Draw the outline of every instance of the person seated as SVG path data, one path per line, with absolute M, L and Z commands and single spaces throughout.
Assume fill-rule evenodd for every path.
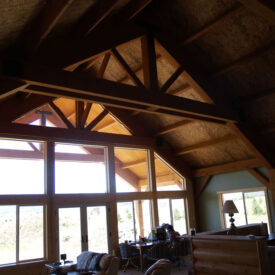
M 176 242 L 179 240 L 180 234 L 176 231 L 174 229 L 172 225 L 167 225 L 166 227 L 168 235 L 168 237 L 170 241 L 170 246 L 171 248 L 175 247 Z

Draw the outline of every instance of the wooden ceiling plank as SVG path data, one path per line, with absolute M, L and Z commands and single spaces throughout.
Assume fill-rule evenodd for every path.
M 112 105 L 116 104 L 117 107 L 121 107 L 129 109 L 138 109 L 145 112 L 166 113 L 185 116 L 192 117 L 204 120 L 214 120 L 218 122 L 233 121 L 237 121 L 238 117 L 236 112 L 216 105 L 208 104 L 188 99 L 165 94 L 155 97 L 145 89 L 111 81 L 92 77 L 73 72 L 69 72 L 62 70 L 48 69 L 44 67 L 29 66 L 25 65 L 22 75 L 17 75 L 15 79 L 23 80 L 31 85 L 23 91 L 48 95 L 55 97 L 64 97 L 73 98 L 77 100 L 97 102 L 104 105 Z M 161 109 L 156 111 L 147 110 L 147 107 Z
M 107 110 L 103 110 L 88 126 L 84 129 L 91 130 L 98 124 L 98 123 L 104 119 L 107 114 L 108 116 L 108 112 Z
M 49 105 L 50 107 L 53 111 L 60 119 L 67 127 L 68 128 L 74 128 L 74 127 L 71 122 L 67 119 L 63 112 L 62 112 L 58 106 L 51 101 L 50 100 Z
M 134 161 L 126 163 L 125 163 L 120 167 L 123 169 L 131 168 L 136 166 L 143 165 L 147 163 L 147 159 L 143 159 L 141 160 Z
M 207 175 L 203 180 L 203 182 L 201 183 L 196 191 L 195 196 L 196 199 L 198 199 L 203 190 L 204 190 L 210 181 L 212 177 L 212 175 Z
M 270 152 L 263 142 L 258 142 L 259 138 L 254 130 L 252 137 L 245 130 L 240 128 L 233 123 L 226 123 L 229 127 L 241 140 L 245 142 L 246 146 L 258 157 L 259 157 L 262 162 L 268 166 L 265 167 L 275 167 L 275 161 L 274 157 L 270 156 Z M 158 39 L 159 41 L 158 45 L 160 46 L 160 53 L 166 57 L 174 66 L 180 66 L 185 67 L 182 61 L 184 59 L 181 53 L 181 50 L 174 45 L 173 46 L 170 42 L 172 38 L 167 35 L 158 35 Z M 201 83 L 196 83 L 191 75 L 188 74 L 190 78 L 188 82 L 199 94 L 206 102 L 211 103 L 215 103 L 212 99 L 199 84 Z M 256 134 L 256 140 L 257 146 L 253 138 Z M 191 85 L 190 81 L 194 81 Z M 161 42 L 164 46 L 160 45 Z M 166 48 L 165 50 L 164 45 Z M 186 74 L 186 69 L 185 72 Z
M 210 23 L 203 27 L 201 30 L 187 38 L 183 43 L 182 45 L 186 45 L 197 39 L 203 35 L 208 32 L 215 27 L 220 24 L 227 19 L 231 17 L 240 13 L 240 12 L 245 10 L 244 6 L 242 5 L 238 5 L 232 9 L 228 11 L 224 14 Z
M 157 64 L 155 45 L 154 38 L 151 32 L 141 38 L 142 60 L 143 71 L 144 83 L 145 87 L 147 88 L 155 94 L 160 92 L 159 91 L 158 78 L 157 67 L 156 62 Z
M 177 79 L 182 73 L 185 70 L 181 67 L 179 67 L 171 76 L 163 85 L 160 90 L 160 93 L 166 93 L 167 91 L 170 87 Z M 170 92 L 169 94 L 171 94 Z
M 81 101 L 76 100 L 75 103 L 75 122 L 76 128 L 83 128 L 82 124 L 82 120 L 84 112 L 84 103 L 85 102 Z
M 218 138 L 214 139 L 204 142 L 190 146 L 184 148 L 177 153 L 177 155 L 182 155 L 194 152 L 199 150 L 204 149 L 208 147 L 215 146 L 215 145 L 223 143 L 237 139 L 237 136 L 231 135 L 233 134 L 228 134 L 228 135 Z
M 116 60 L 121 66 L 129 76 L 136 85 L 140 87 L 144 87 L 143 83 L 142 83 L 123 58 L 115 48 L 114 47 L 111 51 L 113 56 L 114 56 Z
M 194 122 L 196 121 L 187 120 L 184 120 L 180 121 L 171 125 L 167 126 L 162 129 L 159 130 L 156 134 L 156 136 L 159 136 L 164 135 L 168 133 L 172 132 L 189 124 Z
M 269 178 L 267 178 L 258 171 L 256 169 L 250 168 L 246 170 L 253 176 L 266 187 L 269 189 L 270 189 L 270 183 L 268 179 Z
M 249 159 L 236 161 L 229 163 L 212 166 L 209 167 L 196 169 L 192 171 L 193 176 L 196 177 L 200 177 L 204 176 L 220 174 L 238 171 L 250 169 L 248 168 L 256 168 L 264 166 L 264 163 L 260 160 L 256 158 L 251 158 L 253 159 Z
M 270 7 L 267 1 L 251 0 L 237 0 L 240 2 L 248 9 L 252 11 L 252 12 L 273 24 L 275 23 L 275 13 L 271 5 Z
M 106 0 L 102 1 L 97 1 L 80 19 L 76 27 L 76 33 L 77 37 L 86 36 L 93 30 L 112 12 L 119 0 Z
M 116 121 L 112 121 L 108 123 L 109 124 L 103 125 L 101 126 L 96 129 L 98 131 L 104 131 L 105 129 L 105 131 L 109 128 L 115 125 L 116 124 L 118 123 Z
M 51 31 L 61 17 L 71 4 L 72 4 L 73 0 L 61 0 L 57 1 L 53 0 L 48 0 L 34 23 L 32 24 L 33 28 L 30 32 L 27 37 L 28 37 L 25 46 L 25 50 L 28 55 L 32 54 L 39 46 Z
M 212 74 L 212 77 L 217 77 L 230 72 L 243 65 L 251 61 L 256 58 L 268 53 L 269 51 L 274 50 L 275 46 L 273 45 L 275 45 L 273 42 L 272 44 L 256 50 L 256 51 L 252 53 L 242 57 L 238 59 L 230 64 L 223 67 L 219 69 Z

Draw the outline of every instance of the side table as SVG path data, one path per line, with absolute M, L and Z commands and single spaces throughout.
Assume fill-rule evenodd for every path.
M 57 263 L 53 263 L 45 264 L 45 268 L 46 268 L 49 274 L 62 275 L 67 275 L 67 272 L 71 271 L 72 265 L 73 267 L 73 262 L 68 262 L 64 264 Z

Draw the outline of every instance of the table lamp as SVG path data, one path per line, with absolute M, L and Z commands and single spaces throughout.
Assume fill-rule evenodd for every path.
M 234 200 L 226 200 L 224 203 L 222 211 L 222 213 L 228 213 L 230 217 L 231 226 L 230 229 L 235 230 L 236 230 L 236 225 L 235 227 L 234 221 L 235 221 L 233 217 L 234 215 L 234 213 L 239 213 L 238 210 L 235 205 L 233 201 Z

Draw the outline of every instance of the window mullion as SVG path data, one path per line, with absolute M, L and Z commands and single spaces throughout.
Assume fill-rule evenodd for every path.
M 135 212 L 135 208 L 134 201 L 132 201 L 132 207 L 133 215 L 133 219 L 134 233 L 134 241 L 136 241 L 136 225 Z
M 169 203 L 170 215 L 170 221 L 173 226 L 174 226 L 173 215 L 172 203 L 172 199 L 169 199 Z
M 243 201 L 244 209 L 245 218 L 246 224 L 248 224 L 247 217 L 246 205 L 245 201 L 244 192 L 242 192 Z
M 19 226 L 20 228 L 19 221 L 19 207 L 20 206 L 16 205 L 16 262 L 19 262 Z

